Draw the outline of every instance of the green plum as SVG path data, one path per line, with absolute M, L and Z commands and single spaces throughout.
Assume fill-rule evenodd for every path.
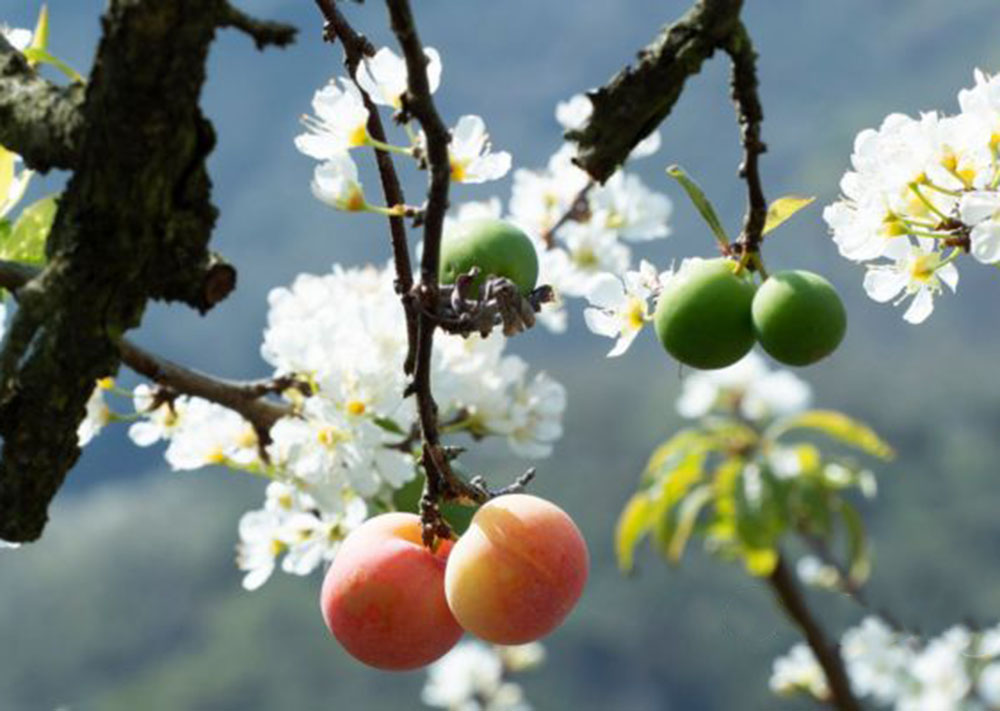
M 515 226 L 505 221 L 493 219 L 477 219 L 462 222 L 445 235 L 442 242 L 439 279 L 442 283 L 451 284 L 460 275 L 466 273 L 475 266 L 481 271 L 474 281 L 471 294 L 476 295 L 481 285 L 489 275 L 505 277 L 517 285 L 522 294 L 527 295 L 535 288 L 539 269 L 536 248 L 528 236 Z
M 771 275 L 758 289 L 752 305 L 752 317 L 756 336 L 764 350 L 776 360 L 788 365 L 803 366 L 817 362 L 834 351 L 843 339 L 847 324 L 846 311 L 835 288 L 823 276 L 804 270 L 788 270 Z
M 733 273 L 737 265 L 731 260 L 719 258 L 708 260 L 688 260 L 667 283 L 659 299 L 654 318 L 656 332 L 665 349 L 681 363 L 701 369 L 717 369 L 733 364 L 749 352 L 754 343 L 754 332 L 751 317 L 751 306 L 756 288 L 747 274 L 739 275 Z

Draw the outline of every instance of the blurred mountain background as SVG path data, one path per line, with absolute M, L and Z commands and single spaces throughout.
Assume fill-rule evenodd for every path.
M 745 16 L 758 48 L 768 151 L 762 162 L 767 194 L 818 194 L 817 203 L 775 234 L 766 249 L 770 268 L 802 267 L 824 272 L 840 287 L 852 319 L 847 339 L 835 357 L 800 374 L 814 385 L 818 405 L 842 409 L 869 422 L 901 451 L 896 462 L 879 466 L 880 498 L 863 506 L 877 555 L 870 596 L 906 622 L 935 634 L 952 622 L 1000 619 L 1000 569 L 996 566 L 1000 393 L 996 271 L 964 268 L 958 295 L 941 297 L 929 322 L 913 328 L 892 308 L 869 301 L 861 288 L 862 270 L 839 257 L 821 219 L 821 206 L 834 199 L 856 133 L 894 111 L 957 110 L 956 91 L 971 84 L 973 67 L 1000 70 L 1000 10 L 993 1 L 845 0 L 835 3 L 749 0 Z M 261 501 L 264 483 L 223 471 L 171 474 L 156 451 L 133 447 L 121 428 L 111 427 L 88 447 L 57 501 L 49 528 L 40 543 L 0 555 L 0 709 L 159 710 L 418 708 L 422 673 L 388 675 L 361 668 L 330 640 L 316 610 L 319 579 L 278 575 L 257 593 L 242 592 L 232 556 L 239 514 Z M 610 342 L 586 333 L 577 308 L 566 336 L 533 331 L 509 345 L 570 389 L 565 438 L 541 468 L 535 492 L 555 499 L 577 519 L 590 543 L 595 568 L 583 602 L 564 627 L 547 641 L 549 662 L 522 680 L 537 710 L 798 709 L 768 694 L 770 660 L 798 640 L 760 584 L 693 548 L 678 570 L 645 551 L 633 578 L 619 576 L 612 557 L 612 526 L 652 448 L 681 425 L 673 409 L 681 374 L 648 334 L 622 360 L 604 360 Z M 245 0 L 241 8 L 300 26 L 300 41 L 290 49 L 259 54 L 245 37 L 224 31 L 213 51 L 204 105 L 220 136 L 211 164 L 221 216 L 213 244 L 240 269 L 238 292 L 203 319 L 183 308 L 153 306 L 135 340 L 174 360 L 235 378 L 268 374 L 258 352 L 268 291 L 303 272 L 388 259 L 385 225 L 375 216 L 340 216 L 313 199 L 307 190 L 312 164 L 291 146 L 314 91 L 340 69 L 340 51 L 320 42 L 321 21 L 311 2 Z M 578 0 L 574 2 L 422 0 L 414 4 L 424 41 L 440 49 L 445 63 L 438 105 L 449 124 L 464 112 L 484 115 L 496 146 L 513 152 L 516 167 L 542 166 L 561 140 L 552 112 L 557 101 L 607 80 L 688 3 L 639 0 Z M 678 162 L 700 181 L 734 232 L 743 211 L 743 185 L 735 178 L 740 149 L 727 91 L 728 65 L 719 57 L 692 80 L 665 127 L 662 152 L 634 166 L 648 183 L 674 199 L 673 235 L 638 252 L 661 265 L 713 250 L 708 231 L 662 170 Z M 103 3 L 96 0 L 50 0 L 53 50 L 81 70 L 91 65 Z M 378 43 L 389 43 L 383 4 L 344 5 L 358 27 Z M 812 597 L 832 631 L 858 620 L 862 613 L 842 599 L 817 593 Z M 497 446 L 476 453 L 477 466 L 504 482 L 523 468 Z M 0 22 L 31 27 L 39 7 L 34 0 L 0 0 Z M 454 191 L 454 201 L 509 194 L 509 180 Z M 419 202 L 424 176 L 408 172 L 406 193 Z M 35 185 L 35 196 L 59 188 L 56 174 Z

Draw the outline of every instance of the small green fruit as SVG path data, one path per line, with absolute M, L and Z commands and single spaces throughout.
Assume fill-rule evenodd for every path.
M 442 242 L 441 262 L 439 278 L 442 283 L 454 283 L 457 277 L 475 267 L 480 268 L 480 274 L 473 282 L 472 294 L 477 294 L 480 286 L 489 275 L 505 277 L 515 283 L 523 294 L 529 294 L 535 287 L 538 274 L 538 258 L 534 244 L 520 229 L 507 222 L 491 219 L 477 219 L 463 222 L 446 234 Z
M 834 351 L 843 339 L 846 329 L 846 312 L 836 289 L 822 276 L 803 270 L 789 270 L 772 275 L 760 286 L 752 303 L 752 317 L 757 338 L 765 351 L 775 359 L 785 364 L 799 366 L 809 365 L 825 357 Z
M 744 276 L 734 274 L 735 263 L 727 259 L 688 261 L 667 283 L 660 297 L 654 317 L 656 332 L 665 349 L 681 363 L 701 369 L 717 369 L 733 364 L 749 352 L 755 342 L 750 310 L 756 287 Z

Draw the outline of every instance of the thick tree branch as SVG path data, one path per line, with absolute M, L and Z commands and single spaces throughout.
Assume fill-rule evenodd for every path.
M 279 393 L 291 388 L 301 388 L 302 384 L 292 378 L 270 378 L 247 381 L 235 381 L 205 374 L 180 365 L 152 353 L 123 338 L 117 344 L 122 362 L 135 372 L 148 378 L 171 393 L 203 398 L 234 410 L 253 425 L 262 443 L 267 443 L 271 427 L 280 418 L 293 415 L 294 411 L 290 405 L 266 399 L 268 395 Z M 0 259 L 0 287 L 8 290 L 20 297 L 20 290 L 41 272 L 37 267 Z
M 53 168 L 69 169 L 74 167 L 82 122 L 83 86 L 75 83 L 67 87 L 60 87 L 39 76 L 20 52 L 15 49 L 0 34 L 0 144 L 21 156 L 28 167 L 43 173 Z
M 660 36 L 638 54 L 638 63 L 621 71 L 603 87 L 588 93 L 593 105 L 593 114 L 582 128 L 567 133 L 567 138 L 578 143 L 578 153 L 575 162 L 596 180 L 602 183 L 616 171 L 638 143 L 650 133 L 667 117 L 680 96 L 687 78 L 699 72 L 703 62 L 725 43 L 738 24 L 743 0 L 699 0 L 684 16 L 663 30 Z
M 828 642 L 822 629 L 811 613 L 793 576 L 782 558 L 779 558 L 777 565 L 767 580 L 775 596 L 791 619 L 804 635 L 826 677 L 833 705 L 842 711 L 862 711 L 852 692 L 849 679 L 837 646 Z
M 20 304 L 0 355 L 0 437 L 4 438 L 0 467 L 0 538 L 12 541 L 36 540 L 46 523 L 48 506 L 80 452 L 75 434 L 96 379 L 115 373 L 121 360 L 118 343 L 126 331 L 138 325 L 149 298 L 181 299 L 202 310 L 232 288 L 232 271 L 219 267 L 206 247 L 216 219 L 205 161 L 214 145 L 214 130 L 198 108 L 209 48 L 223 19 L 234 20 L 225 0 L 111 0 L 102 19 L 103 32 L 79 114 L 80 126 L 71 134 L 73 174 L 64 193 L 46 246 L 47 267 L 19 291 Z M 18 75 L 18 59 L 5 56 L 4 67 Z M 32 146 L 12 145 L 16 151 Z

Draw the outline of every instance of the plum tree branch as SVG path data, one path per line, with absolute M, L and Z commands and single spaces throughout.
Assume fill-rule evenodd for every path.
M 663 30 L 654 41 L 638 53 L 638 64 L 624 68 L 604 86 L 588 93 L 594 111 L 582 128 L 567 132 L 566 138 L 578 143 L 578 152 L 574 161 L 596 180 L 602 183 L 622 165 L 635 146 L 655 129 L 669 114 L 682 92 L 687 79 L 700 71 L 702 63 L 727 42 L 739 22 L 742 0 L 698 0 L 686 14 Z
M 831 645 L 827 640 L 825 634 L 806 603 L 803 595 L 782 557 L 779 558 L 774 570 L 767 579 L 769 586 L 787 614 L 800 630 L 806 639 L 824 673 L 834 706 L 842 711 L 861 711 L 861 707 L 852 692 L 849 679 L 837 645 Z
M 461 278 L 453 285 L 440 286 L 438 280 L 443 225 L 451 174 L 448 149 L 451 138 L 434 105 L 426 72 L 426 58 L 408 2 L 388 0 L 390 23 L 402 49 L 408 72 L 408 87 L 397 119 L 404 123 L 415 117 L 426 135 L 426 158 L 430 176 L 427 202 L 420 218 L 425 229 L 420 282 L 415 284 L 403 217 L 390 216 L 390 233 L 396 273 L 396 288 L 407 318 L 408 350 L 403 369 L 412 379 L 405 394 L 416 397 L 422 450 L 421 461 L 427 476 L 421 507 L 426 545 L 433 546 L 436 539 L 452 536 L 439 510 L 439 502 L 447 499 L 479 504 L 493 496 L 522 488 L 535 475 L 532 469 L 506 488 L 491 491 L 480 477 L 466 483 L 450 466 L 451 450 L 441 444 L 437 408 L 431 389 L 431 365 L 434 332 L 437 328 L 463 336 L 478 332 L 485 336 L 498 324 L 509 336 L 533 325 L 535 312 L 554 295 L 545 286 L 524 297 L 505 279 L 495 279 L 485 285 L 480 296 L 472 299 L 467 292 L 471 277 Z M 328 41 L 339 40 L 344 50 L 344 65 L 363 97 L 369 115 L 367 127 L 370 136 L 381 143 L 387 138 L 376 106 L 356 80 L 359 64 L 376 51 L 363 35 L 355 31 L 333 0 L 314 0 L 325 21 L 324 38 Z M 384 196 L 389 206 L 405 203 L 391 154 L 374 148 Z M 413 440 L 412 434 L 401 445 L 408 448 Z
M 62 92 L 40 82 L 4 44 L 0 55 L 0 120 L 10 115 L 21 122 L 0 121 L 0 137 L 35 166 L 73 168 L 46 243 L 46 267 L 19 290 L 19 304 L 0 353 L 0 434 L 4 445 L 0 461 L 0 539 L 19 542 L 35 540 L 45 527 L 48 505 L 80 453 L 76 432 L 96 379 L 115 373 L 122 359 L 118 344 L 125 332 L 139 324 L 148 299 L 180 300 L 203 311 L 227 294 L 235 282 L 235 272 L 207 250 L 217 213 L 210 199 L 211 185 L 205 162 L 215 143 L 214 131 L 198 106 L 209 48 L 219 27 L 233 24 L 274 38 L 291 33 L 232 12 L 226 0 L 110 0 L 103 17 L 103 31 L 86 90 L 71 88 Z M 18 124 L 35 115 L 43 124 L 32 131 Z M 19 94 L 26 81 L 31 93 Z
M 767 150 L 760 137 L 763 111 L 757 90 L 756 54 L 750 37 L 743 23 L 739 22 L 726 41 L 724 47 L 732 62 L 731 95 L 736 106 L 744 154 L 739 173 L 747 185 L 748 202 L 742 232 L 736 243 L 741 255 L 750 255 L 749 268 L 761 268 L 761 263 L 758 256 L 767 214 L 767 204 L 761 183 L 759 168 L 759 156 Z
M 75 165 L 82 124 L 82 108 L 85 90 L 82 85 L 75 83 L 65 87 L 58 86 L 38 75 L 23 56 L 0 34 L 0 144 L 20 155 L 28 167 L 43 173 L 53 168 L 70 170 Z
M 363 97 L 368 116 L 367 130 L 371 137 L 382 143 L 388 141 L 377 106 L 359 84 L 356 77 L 359 64 L 365 57 L 374 55 L 375 49 L 363 35 L 355 31 L 331 0 L 315 0 L 325 20 L 324 37 L 328 42 L 339 39 L 344 50 L 344 61 L 345 67 Z M 402 300 L 407 326 L 407 353 L 404 359 L 404 373 L 411 375 L 415 368 L 417 333 L 417 317 L 411 293 L 413 285 L 413 271 L 410 258 L 405 222 L 402 216 L 389 216 L 389 222 L 391 243 L 396 274 L 395 287 Z M 375 149 L 375 157 L 386 205 L 401 205 L 406 203 L 391 154 L 386 151 Z
M 123 337 L 117 343 L 122 363 L 138 374 L 146 377 L 171 393 L 199 397 L 232 409 L 253 425 L 262 443 L 268 443 L 270 429 L 278 419 L 296 414 L 289 404 L 267 399 L 267 395 L 279 393 L 291 388 L 304 388 L 303 384 L 292 377 L 269 378 L 245 381 L 230 380 L 206 374 L 180 365 L 146 350 Z M 0 259 L 0 286 L 19 296 L 19 290 L 40 273 L 38 267 Z

